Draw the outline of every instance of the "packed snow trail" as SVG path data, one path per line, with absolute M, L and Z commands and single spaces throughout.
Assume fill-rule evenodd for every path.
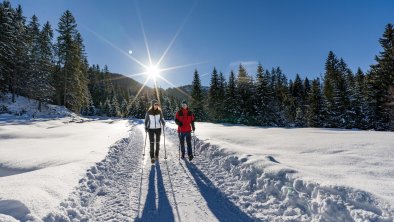
M 178 138 L 174 132 L 166 134 L 167 160 L 164 159 L 163 133 L 161 141 L 160 159 L 154 164 L 150 164 L 148 140 L 145 149 L 145 157 L 143 154 L 145 135 L 142 122 L 133 122 L 129 138 L 121 140 L 111 148 L 106 158 L 87 171 L 87 177 L 80 180 L 79 187 L 61 204 L 59 213 L 52 213 L 45 217 L 43 221 L 69 221 L 73 220 L 82 221 L 188 221 L 255 221 L 238 208 L 217 189 L 212 183 L 193 163 L 186 160 L 179 160 L 178 151 Z M 198 155 L 193 161 L 199 161 Z
M 186 160 L 179 160 L 178 147 L 178 138 L 173 135 L 166 135 L 167 160 L 164 159 L 164 150 L 163 141 L 161 141 L 160 160 L 153 165 L 151 165 L 148 153 L 145 157 L 143 164 L 143 174 L 141 186 L 141 200 L 138 205 L 140 205 L 138 215 L 135 221 L 232 221 L 253 221 L 251 218 L 236 207 L 214 187 L 210 181 L 195 167 L 193 163 Z M 197 157 L 192 161 L 199 161 Z M 146 154 L 149 148 L 147 144 Z

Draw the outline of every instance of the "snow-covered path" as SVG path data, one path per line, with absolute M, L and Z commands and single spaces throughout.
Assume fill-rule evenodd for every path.
M 135 123 L 130 132 L 130 137 L 120 141 L 110 149 L 109 153 L 105 159 L 89 169 L 86 177 L 80 180 L 80 185 L 67 200 L 61 204 L 61 212 L 49 214 L 43 221 L 56 221 L 60 219 L 76 219 L 80 221 L 200 221 L 254 221 L 251 217 L 244 213 L 222 194 L 202 172 L 192 162 L 179 160 L 178 147 L 178 139 L 174 133 L 167 135 L 166 139 L 167 159 L 164 159 L 163 135 L 161 145 L 160 160 L 153 165 L 150 163 L 149 152 L 149 140 L 145 148 L 146 156 L 142 155 L 144 147 L 145 135 L 142 124 Z M 198 155 L 194 161 L 200 161 Z
M 141 200 L 139 204 L 139 212 L 138 221 L 201 221 L 203 217 L 203 221 L 253 221 L 251 218 L 236 207 L 214 187 L 212 183 L 192 162 L 179 160 L 179 155 L 177 138 L 173 135 L 166 135 L 167 160 L 164 159 L 164 147 L 162 147 L 159 163 L 153 165 L 149 163 L 148 154 L 145 158 L 141 186 Z M 198 157 L 192 161 L 199 161 Z

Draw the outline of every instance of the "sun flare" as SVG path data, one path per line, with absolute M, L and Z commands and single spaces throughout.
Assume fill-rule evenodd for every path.
M 160 69 L 156 66 L 152 66 L 148 67 L 146 71 L 149 77 L 155 80 L 160 74 Z

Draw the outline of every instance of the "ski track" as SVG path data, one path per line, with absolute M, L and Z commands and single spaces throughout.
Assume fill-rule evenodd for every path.
M 137 222 L 150 221 L 238 221 L 255 221 L 232 203 L 193 163 L 195 161 L 202 161 L 198 156 L 191 163 L 187 160 L 179 160 L 179 144 L 176 132 L 166 127 L 166 137 L 167 159 L 164 159 L 163 132 L 161 137 L 160 156 L 159 160 L 154 164 L 150 164 L 149 151 L 149 142 L 147 138 L 145 150 L 145 156 L 143 156 L 145 135 L 141 121 L 134 121 L 128 138 L 123 139 L 112 146 L 106 158 L 88 170 L 85 177 L 81 179 L 79 185 L 69 198 L 61 203 L 58 212 L 53 212 L 42 219 L 49 222 L 54 221 L 133 221 Z

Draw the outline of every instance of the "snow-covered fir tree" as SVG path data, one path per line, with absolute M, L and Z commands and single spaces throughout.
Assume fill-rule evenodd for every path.
M 383 49 L 375 59 L 377 63 L 371 66 L 370 79 L 370 83 L 372 87 L 370 88 L 373 100 L 376 101 L 373 105 L 374 113 L 374 128 L 378 130 L 394 130 L 394 61 L 394 33 L 393 24 L 387 24 L 384 31 L 383 35 L 379 40 L 380 45 Z
M 239 113 L 240 113 L 236 98 L 236 84 L 235 75 L 233 71 L 231 69 L 227 86 L 225 90 L 225 95 L 224 102 L 225 100 L 224 106 L 225 110 L 224 115 L 224 119 L 222 119 L 226 122 L 232 123 L 236 123 L 236 119 Z
M 192 84 L 190 107 L 193 111 L 197 120 L 202 121 L 204 121 L 206 118 L 204 107 L 204 98 L 200 79 L 199 74 L 197 70 L 195 70 L 194 73 Z
M 211 77 L 210 85 L 208 93 L 207 110 L 209 118 L 212 121 L 217 121 L 219 117 L 219 112 L 218 108 L 220 104 L 220 100 L 224 98 L 220 98 L 220 93 L 219 76 L 215 67 L 214 68 Z
M 255 92 L 254 89 L 253 80 L 246 70 L 242 64 L 240 63 L 237 77 L 235 82 L 236 84 L 236 98 L 238 102 L 238 105 L 240 109 L 240 114 L 237 120 L 238 123 L 249 124 L 256 125 L 257 122 L 255 118 L 256 116 L 256 110 L 254 104 L 254 96 Z

